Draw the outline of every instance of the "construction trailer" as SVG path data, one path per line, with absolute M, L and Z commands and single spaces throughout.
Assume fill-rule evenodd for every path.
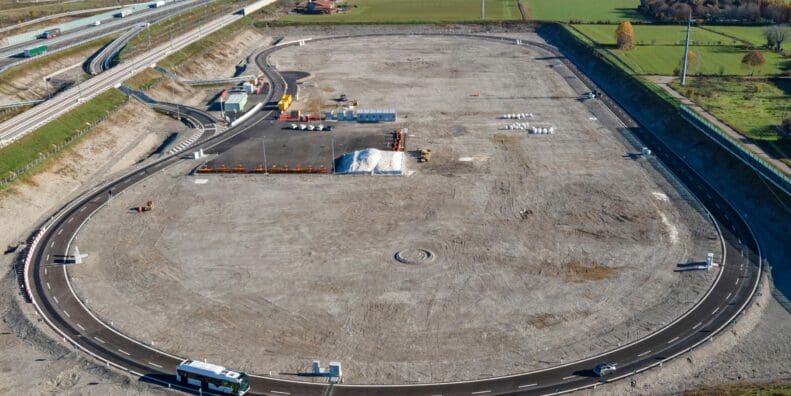
M 241 92 L 235 92 L 230 94 L 224 104 L 224 110 L 227 112 L 243 112 L 247 104 L 248 97 L 247 93 Z
M 48 48 L 46 45 L 40 45 L 42 46 L 33 47 L 25 49 L 23 53 L 24 57 L 32 57 L 40 55 L 46 53 Z
M 291 105 L 293 101 L 292 95 L 286 94 L 278 101 L 278 107 L 280 111 L 286 111 Z

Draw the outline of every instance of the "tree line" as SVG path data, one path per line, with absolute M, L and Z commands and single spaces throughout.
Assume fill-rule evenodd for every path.
M 674 21 L 687 19 L 691 11 L 693 19 L 702 19 L 708 22 L 770 23 L 789 23 L 791 19 L 791 3 L 785 0 L 641 0 L 638 10 L 647 16 L 662 21 Z

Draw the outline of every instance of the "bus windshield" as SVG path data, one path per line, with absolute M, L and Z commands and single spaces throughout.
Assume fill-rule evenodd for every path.
M 240 373 L 239 382 L 240 380 L 240 390 L 244 392 L 248 391 L 250 387 L 247 375 L 244 373 Z

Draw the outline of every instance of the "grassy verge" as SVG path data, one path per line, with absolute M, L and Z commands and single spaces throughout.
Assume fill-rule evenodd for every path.
M 791 92 L 791 80 L 783 79 L 757 80 L 745 80 L 733 78 L 690 78 L 686 86 L 682 87 L 677 83 L 670 83 L 673 88 L 700 105 L 716 117 L 756 143 L 772 155 L 791 165 L 791 141 L 781 137 L 775 128 L 783 119 L 791 114 L 791 104 L 787 92 Z
M 571 21 L 616 23 L 623 20 L 640 21 L 646 19 L 636 11 L 640 0 L 522 0 L 529 19 L 541 21 L 556 21 L 567 22 Z
M 481 2 L 477 0 L 347 0 L 347 11 L 330 15 L 309 15 L 293 14 L 285 16 L 277 21 L 277 24 L 310 24 L 393 23 L 440 23 L 463 22 L 480 22 L 481 10 Z M 487 0 L 485 10 L 486 20 L 520 20 L 521 16 L 516 0 Z
M 145 91 L 149 89 L 165 78 L 161 73 L 155 70 L 150 68 L 146 68 L 146 69 L 136 74 L 130 78 L 124 81 L 124 85 L 128 86 L 134 90 Z
M 249 17 L 244 17 L 224 28 L 214 32 L 172 54 L 157 63 L 166 68 L 174 68 L 187 60 L 204 52 L 216 45 L 226 42 L 237 33 L 245 29 L 253 26 L 253 20 Z
M 83 52 L 96 51 L 116 38 L 119 34 L 114 34 L 94 40 L 85 43 L 71 48 L 48 55 L 41 56 L 19 65 L 9 68 L 0 74 L 0 80 L 14 80 L 28 73 L 32 70 L 40 69 L 51 62 L 66 58 Z
M 12 144 L 0 149 L 0 179 L 8 177 L 15 171 L 38 161 L 36 168 L 46 162 L 46 158 L 75 143 L 83 133 L 94 126 L 111 112 L 119 108 L 127 99 L 126 95 L 115 89 L 111 89 L 80 105 L 74 109 L 28 134 Z M 28 174 L 32 168 L 28 168 Z
M 66 2 L 61 1 L 44 3 L 30 3 L 4 2 L 0 7 L 0 22 L 5 26 L 12 24 L 34 19 L 45 16 L 73 11 L 83 10 L 118 5 L 117 0 L 79 0 Z

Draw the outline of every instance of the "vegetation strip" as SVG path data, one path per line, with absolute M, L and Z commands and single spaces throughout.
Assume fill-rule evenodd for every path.
M 0 149 L 0 188 L 4 188 L 21 176 L 40 166 L 55 155 L 74 143 L 120 107 L 128 100 L 127 96 L 116 89 L 110 89 L 52 121 L 44 125 L 10 145 Z

